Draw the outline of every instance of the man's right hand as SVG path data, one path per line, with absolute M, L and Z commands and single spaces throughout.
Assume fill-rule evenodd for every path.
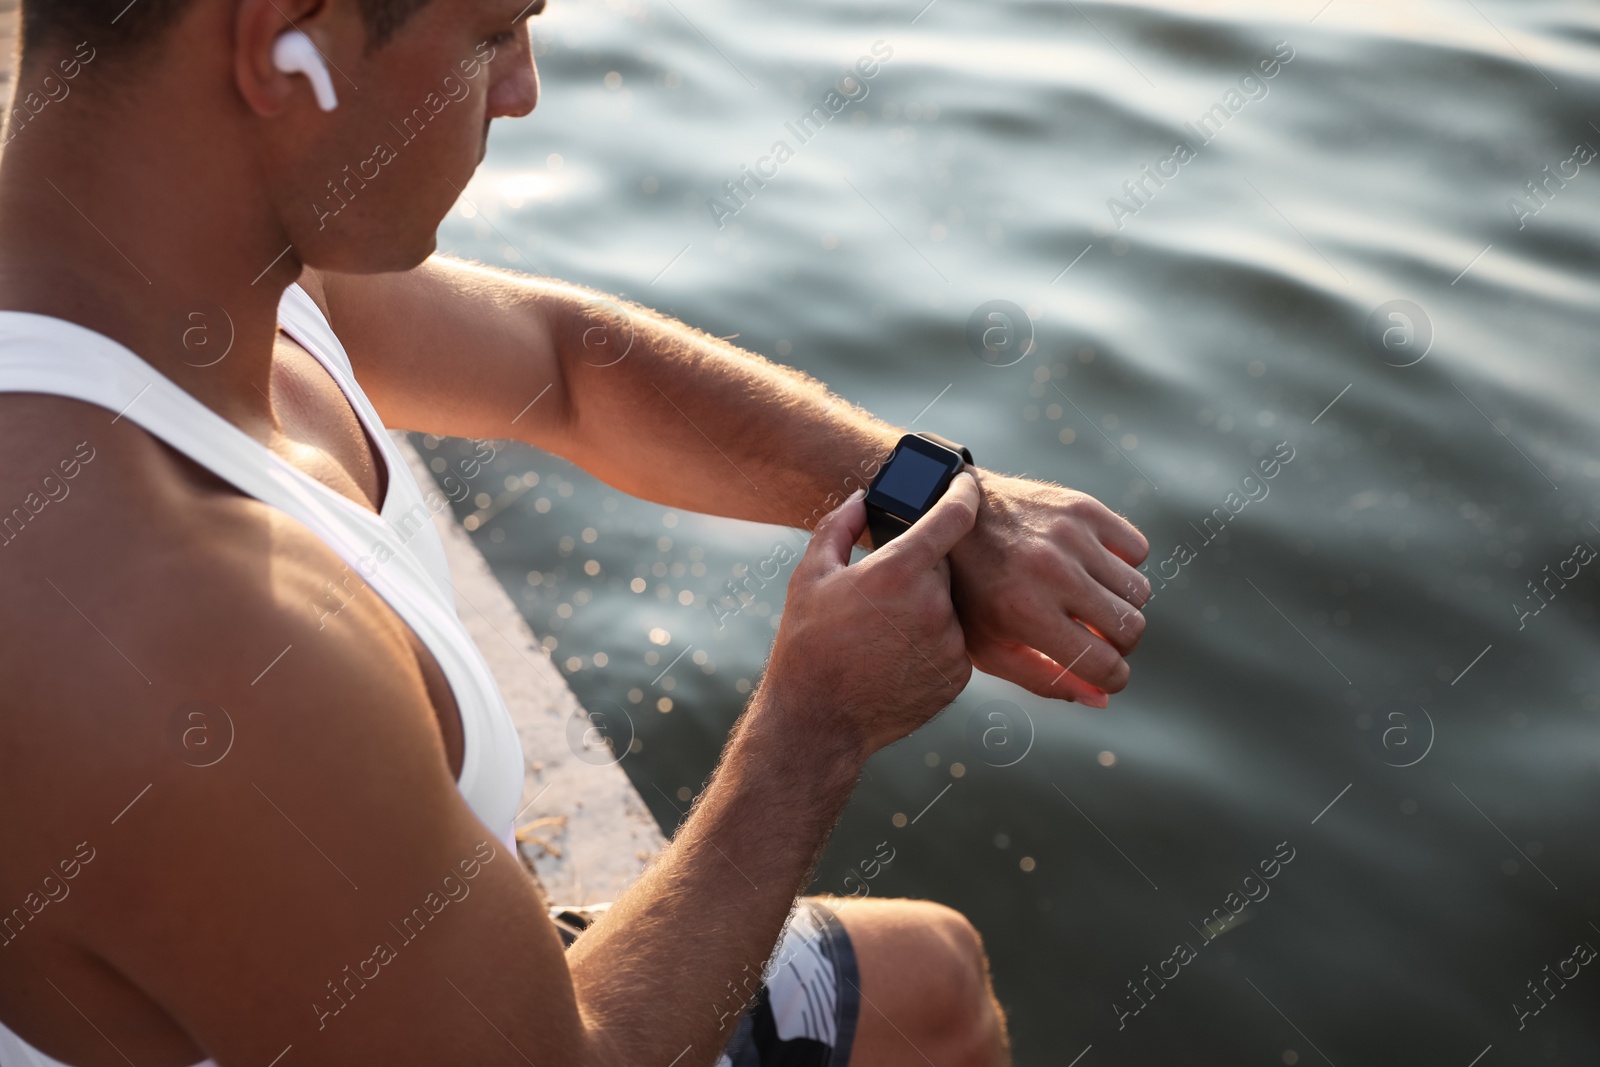
M 970 680 L 972 669 L 951 597 L 948 553 L 973 527 L 979 504 L 978 484 L 969 473 L 959 474 L 934 508 L 907 531 L 854 566 L 849 563 L 851 549 L 867 524 L 863 494 L 859 491 L 821 521 L 791 579 L 783 615 L 762 687 L 784 713 L 810 715 L 813 726 L 844 732 L 858 744 L 863 758 L 911 733 L 956 699 Z

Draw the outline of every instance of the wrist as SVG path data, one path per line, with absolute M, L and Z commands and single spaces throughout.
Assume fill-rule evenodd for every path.
M 861 472 L 860 487 L 865 490 L 872 483 L 884 464 L 893 453 L 900 439 L 904 435 L 902 431 L 884 428 L 872 445 L 867 455 L 862 458 L 858 468 Z M 864 527 L 855 544 L 869 552 L 880 546 L 875 544 L 869 527 Z
M 979 494 L 979 505 L 971 532 L 951 549 L 949 556 L 953 568 L 960 566 L 962 560 L 988 552 L 985 546 L 993 530 L 1004 523 L 1004 501 L 996 490 L 998 483 L 1004 476 L 983 469 L 974 465 L 968 465 L 965 469 L 977 482 Z
M 730 746 L 743 757 L 762 764 L 765 776 L 811 784 L 826 792 L 839 791 L 846 795 L 853 789 L 870 752 L 864 739 L 847 727 L 825 693 L 811 694 L 765 677 L 738 724 Z

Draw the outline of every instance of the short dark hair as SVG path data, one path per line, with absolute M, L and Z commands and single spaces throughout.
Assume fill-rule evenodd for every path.
M 209 0 L 21 0 L 21 38 L 23 54 L 51 45 L 69 45 L 84 41 L 114 57 L 132 56 L 154 44 L 195 2 L 216 2 Z M 358 0 L 368 37 L 367 48 L 369 52 L 382 46 L 420 9 L 431 0 Z

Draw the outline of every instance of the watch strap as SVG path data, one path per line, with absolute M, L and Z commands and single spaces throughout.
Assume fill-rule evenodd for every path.
M 868 528 L 874 549 L 881 548 L 895 537 L 910 528 L 910 524 L 880 508 L 869 505 L 867 509 Z
M 961 455 L 965 463 L 969 465 L 975 465 L 972 454 L 966 446 L 959 444 L 932 432 L 917 432 L 916 435 Z

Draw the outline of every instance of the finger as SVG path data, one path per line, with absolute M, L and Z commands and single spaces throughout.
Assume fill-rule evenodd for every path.
M 1141 611 L 1132 601 L 1144 589 L 1132 580 L 1124 583 L 1123 596 L 1096 569 L 1081 569 L 1081 577 L 1071 599 L 1063 603 L 1063 609 L 1089 625 L 1125 656 L 1136 648 L 1145 631 L 1146 621 Z M 1103 557 L 1118 568 L 1137 574 L 1107 552 Z M 1129 585 L 1133 586 L 1133 592 L 1126 592 Z
M 1131 522 L 1102 505 L 1095 526 L 1101 542 L 1115 555 L 1135 568 L 1144 562 L 1149 552 L 1149 542 Z
M 896 560 L 915 570 L 930 569 L 973 529 L 980 502 L 979 489 L 976 480 L 970 472 L 963 471 L 954 478 L 939 501 L 910 528 L 874 554 L 886 560 Z
M 1106 589 L 1133 608 L 1142 610 L 1152 596 L 1153 588 L 1147 576 L 1108 550 L 1100 553 L 1087 553 L 1088 557 L 1083 562 L 1088 573 Z
M 1090 560 L 1090 574 L 1114 597 L 1117 611 L 1116 636 L 1122 640 L 1112 641 L 1126 657 L 1138 646 L 1147 627 L 1147 621 L 1143 611 L 1154 593 L 1147 577 L 1107 551 L 1096 560 Z
M 1125 686 L 1130 672 L 1122 654 L 1110 643 L 1094 630 L 1092 621 L 1079 619 L 1062 612 L 1047 620 L 1037 628 L 1038 636 L 1028 641 L 1032 646 L 1081 679 L 1108 692 L 1117 692 Z M 1117 624 L 1113 620 L 1108 629 L 1114 632 Z
M 969 651 L 975 666 L 986 673 L 1002 678 L 1043 697 L 1079 702 L 1092 707 L 1103 708 L 1108 705 L 1108 694 L 1073 675 L 1049 657 L 1026 645 L 995 642 Z
M 865 490 L 858 489 L 818 522 L 797 571 L 802 569 L 819 574 L 827 573 L 848 565 L 852 549 L 866 527 Z

